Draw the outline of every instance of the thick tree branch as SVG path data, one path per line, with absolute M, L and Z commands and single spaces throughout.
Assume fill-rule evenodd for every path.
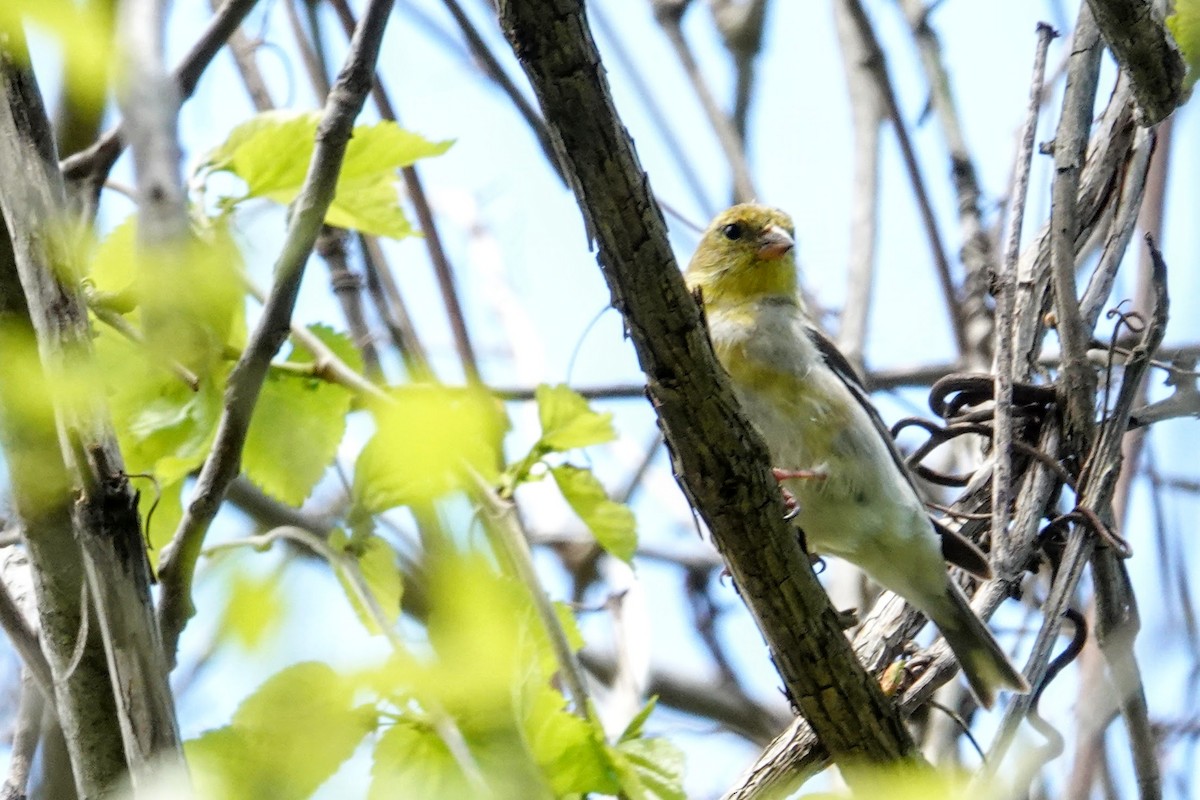
M 623 313 L 648 383 L 648 391 L 673 454 L 679 480 L 706 521 L 768 643 L 788 691 L 837 760 L 885 762 L 916 757 L 911 737 L 876 683 L 861 668 L 848 645 L 828 601 L 783 517 L 777 484 L 770 477 L 765 446 L 739 410 L 726 377 L 717 366 L 698 309 L 685 288 L 666 240 L 664 223 L 607 88 L 599 58 L 578 0 L 508 0 L 500 3 L 502 26 L 535 89 L 591 236 L 598 244 L 600 265 L 612 292 L 614 306 Z
M 1139 106 L 1139 120 L 1143 125 L 1152 126 L 1166 118 L 1181 103 L 1183 80 L 1186 69 L 1183 59 L 1154 2 L 1147 0 L 1087 0 L 1100 32 L 1121 68 L 1129 75 Z
M 98 385 L 80 386 L 96 374 L 86 307 L 78 282 L 79 271 L 67 233 L 66 198 L 49 124 L 33 74 L 17 65 L 23 60 L 9 51 L 0 55 L 0 173 L 10 177 L 0 184 L 0 203 L 11 235 L 17 275 L 24 294 L 53 405 L 61 461 L 48 462 L 55 479 L 52 498 L 38 494 L 54 512 L 49 524 L 62 526 L 69 512 L 71 530 L 83 549 L 87 586 L 103 638 L 110 682 L 109 696 L 115 699 L 124 753 L 136 787 L 149 771 L 183 764 L 171 695 L 149 595 L 150 574 L 134 494 L 124 470 L 123 461 Z M 84 741 L 73 743 L 76 779 L 82 793 L 96 792 L 100 770 L 111 780 L 111 742 L 97 748 L 108 753 L 103 763 L 91 762 L 83 749 L 96 746 L 93 732 L 84 732 Z M 81 584 L 61 588 L 79 595 Z M 59 565 L 39 565 L 55 572 Z M 82 626 L 70 635 L 73 644 Z M 51 666 L 67 668 L 69 660 Z M 70 560 L 62 568 L 72 571 Z

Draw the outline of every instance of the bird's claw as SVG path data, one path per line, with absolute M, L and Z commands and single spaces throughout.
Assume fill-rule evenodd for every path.
M 836 615 L 838 624 L 842 630 L 848 630 L 855 627 L 859 624 L 858 608 L 850 608 L 842 610 L 836 610 Z

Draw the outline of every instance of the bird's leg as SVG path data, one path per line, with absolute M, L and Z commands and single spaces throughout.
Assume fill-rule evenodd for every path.
M 827 478 L 829 473 L 824 469 L 804 469 L 796 470 L 777 468 L 773 468 L 772 473 L 776 480 L 781 482 L 785 480 L 799 479 L 812 480 L 823 480 Z
M 772 468 L 772 473 L 777 482 L 781 483 L 786 480 L 824 480 L 828 475 L 823 469 L 809 470 L 794 470 L 778 468 Z M 800 511 L 798 500 L 793 493 L 781 485 L 781 489 L 786 510 L 785 520 L 794 520 Z

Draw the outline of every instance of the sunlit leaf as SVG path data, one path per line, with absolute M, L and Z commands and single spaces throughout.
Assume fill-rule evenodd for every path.
M 610 441 L 615 438 L 611 412 L 599 413 L 592 410 L 582 396 L 565 385 L 552 386 L 543 383 L 535 389 L 542 434 L 539 443 L 549 450 L 560 452 Z
M 624 795 L 634 800 L 687 800 L 682 784 L 684 775 L 684 758 L 682 753 L 674 744 L 663 738 L 639 738 L 620 742 L 613 750 L 613 762 L 620 776 L 620 783 Z M 896 795 L 863 795 L 866 796 L 885 796 L 890 798 Z
M 376 409 L 377 431 L 361 452 L 355 466 L 354 487 L 355 508 L 362 513 L 377 513 L 395 507 L 433 499 L 463 487 L 467 470 L 474 470 L 490 480 L 497 474 L 501 440 L 506 423 L 497 405 L 490 396 L 473 390 L 458 390 L 429 386 L 411 386 L 394 391 L 395 404 L 379 404 Z
M 326 217 L 327 224 L 357 230 L 368 234 L 400 238 L 411 234 L 412 230 L 399 205 L 396 170 L 423 158 L 439 155 L 447 150 L 451 142 L 431 142 L 388 121 L 357 126 L 348 145 L 334 198 Z M 312 155 L 320 114 L 316 112 L 268 111 L 233 129 L 226 142 L 209 155 L 207 168 L 234 173 L 247 184 L 247 197 L 260 197 L 285 205 L 295 200 L 303 184 Z
M 176 483 L 202 464 L 208 452 L 221 411 L 225 369 L 202 379 L 195 391 L 177 375 L 162 365 L 149 362 L 144 349 L 100 325 L 96 342 L 96 357 L 102 369 L 108 389 L 110 409 L 128 471 L 153 474 L 162 486 Z
M 601 546 L 609 553 L 628 562 L 632 559 L 637 546 L 636 521 L 632 511 L 626 506 L 609 499 L 602 484 L 589 470 L 567 465 L 562 465 L 549 470 L 567 502 L 592 532 Z
M 969 774 L 952 770 L 899 764 L 888 766 L 862 765 L 847 765 L 843 770 L 852 770 L 854 776 L 852 781 L 856 796 L 869 797 L 886 797 L 890 800 L 960 800 L 968 797 L 972 800 L 988 800 L 1006 795 L 1003 781 L 974 782 Z M 820 792 L 802 795 L 809 800 L 831 800 L 845 798 L 842 794 Z
M 154 481 L 131 473 L 131 482 L 139 494 L 139 513 L 145 529 L 149 557 L 153 568 L 157 570 L 158 560 L 164 548 L 173 536 L 182 517 L 182 497 L 184 482 L 182 478 L 172 483 L 163 485 L 160 481 Z
M 373 710 L 353 705 L 354 685 L 326 664 L 307 661 L 287 668 L 272 676 L 238 707 L 229 726 L 208 732 L 186 744 L 186 753 L 196 778 L 199 797 L 212 798 L 272 797 L 284 800 L 307 798 L 338 769 L 375 725 Z
M 346 420 L 353 398 L 352 393 L 344 387 L 313 376 L 299 375 L 282 370 L 271 370 L 264 382 L 247 437 L 242 463 L 246 476 L 267 493 L 290 505 L 299 506 L 310 493 L 334 459 L 345 430 Z M 312 325 L 309 329 L 355 371 L 361 370 L 361 357 L 349 338 L 323 325 Z M 294 342 L 287 363 L 312 364 L 314 356 L 300 344 Z
M 567 710 L 565 698 L 550 686 L 542 685 L 537 688 L 526 715 L 525 728 L 529 748 L 557 796 L 573 793 L 595 792 L 610 795 L 617 794 L 620 788 L 617 778 L 605 753 L 603 732 L 596 730 L 590 722 Z
M 397 798 L 421 798 L 429 800 L 461 800 L 475 795 L 445 743 L 431 728 L 402 721 L 383 731 L 372 755 L 371 782 L 367 795 L 370 800 L 393 800 Z

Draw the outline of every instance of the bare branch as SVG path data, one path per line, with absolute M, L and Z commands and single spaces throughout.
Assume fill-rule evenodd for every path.
M 957 348 L 960 357 L 967 352 L 965 325 L 958 291 L 921 170 L 888 72 L 885 55 L 879 44 L 869 17 L 859 0 L 836 0 L 842 5 L 853 22 L 868 53 L 867 64 L 871 66 L 888 117 L 892 123 L 918 207 L 920 217 L 936 268 Z
M 884 102 L 873 72 L 872 57 L 876 55 L 862 35 L 861 27 L 855 25 L 845 3 L 834 3 L 834 13 L 851 104 L 855 149 L 850 244 L 846 282 L 847 296 L 839 320 L 837 345 L 850 362 L 861 369 L 864 364 L 864 354 L 875 272 L 875 248 L 877 236 L 877 209 L 879 181 L 880 131 L 885 115 Z
M 1012 491 L 1012 383 L 1014 378 L 1013 333 L 1013 318 L 1015 303 L 1015 280 L 1038 114 L 1048 48 L 1055 33 L 1048 25 L 1038 25 L 1038 41 L 1030 90 L 1030 99 L 1020 139 L 1020 147 L 1015 173 L 1014 190 L 1005 245 L 1003 266 L 997 277 L 995 394 L 996 400 L 993 453 L 994 457 L 991 540 L 999 562 L 1008 561 L 1011 554 L 1011 543 L 1007 535 Z
M 650 1 L 657 20 L 673 49 L 691 85 L 712 128 L 731 171 L 734 202 L 749 202 L 759 197 L 746 158 L 745 143 L 729 115 L 718 104 L 694 57 L 691 48 L 683 34 L 681 20 L 687 3 Z

